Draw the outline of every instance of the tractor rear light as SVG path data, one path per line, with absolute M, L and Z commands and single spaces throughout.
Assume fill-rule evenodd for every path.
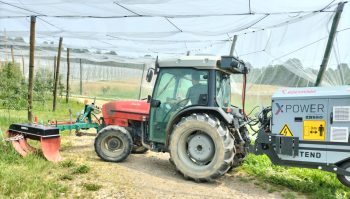
M 231 108 L 227 108 L 226 111 L 228 113 L 229 113 L 233 110 Z

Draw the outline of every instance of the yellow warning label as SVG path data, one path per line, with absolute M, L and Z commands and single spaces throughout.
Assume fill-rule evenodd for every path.
M 326 121 L 324 120 L 305 120 L 303 124 L 303 140 L 311 140 L 320 141 L 324 141 L 326 137 Z
M 288 136 L 293 136 L 293 134 L 289 128 L 287 124 L 286 123 L 280 132 L 281 135 Z

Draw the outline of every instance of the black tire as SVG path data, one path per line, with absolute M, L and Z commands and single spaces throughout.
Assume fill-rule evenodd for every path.
M 146 147 L 142 146 L 140 146 L 134 145 L 132 149 L 132 153 L 135 154 L 143 154 L 147 152 L 148 150 Z
M 338 174 L 337 173 L 337 177 L 340 182 L 344 185 L 348 187 L 350 187 L 350 176 L 346 176 Z M 344 169 L 348 171 L 350 171 L 350 162 L 346 162 L 342 164 L 341 163 L 340 168 Z
M 106 161 L 113 162 L 120 162 L 126 159 L 131 152 L 133 145 L 133 143 L 132 138 L 130 134 L 125 128 L 117 126 L 107 126 L 100 131 L 95 139 L 94 148 L 95 146 L 95 151 L 100 158 Z
M 176 126 L 170 138 L 170 156 L 175 165 L 177 170 L 183 174 L 185 178 L 191 179 L 197 182 L 212 181 L 224 174 L 228 171 L 232 164 L 234 153 L 234 140 L 229 134 L 228 128 L 220 123 L 218 119 L 212 116 L 205 114 L 194 114 L 183 118 Z

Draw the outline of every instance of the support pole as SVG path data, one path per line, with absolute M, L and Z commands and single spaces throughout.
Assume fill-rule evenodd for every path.
M 70 59 L 69 55 L 70 57 L 69 51 L 70 51 L 68 47 L 67 49 L 67 75 L 66 90 L 66 103 L 68 103 L 69 99 L 69 92 L 70 88 L 69 84 L 70 74 Z
M 58 57 L 54 56 L 54 74 L 53 75 L 54 81 L 55 83 L 56 75 L 57 61 L 57 58 Z
M 30 45 L 29 64 L 29 69 L 28 88 L 28 121 L 31 123 L 33 119 L 33 115 L 32 108 L 33 110 L 32 101 L 33 91 L 34 73 L 34 60 L 35 42 L 35 30 L 36 20 L 36 16 L 31 16 L 30 31 Z
M 61 54 L 62 42 L 63 38 L 61 36 L 59 39 L 59 43 L 57 59 L 56 73 L 55 77 L 55 81 L 53 95 L 53 113 L 56 109 L 57 93 L 58 82 L 59 78 L 59 74 L 60 62 Z
M 80 58 L 80 95 L 84 94 L 83 93 L 82 79 L 83 75 L 82 72 L 83 74 L 82 61 Z
M 323 58 L 318 75 L 316 81 L 315 86 L 320 86 L 320 85 L 322 81 L 325 70 L 326 70 L 329 59 L 329 58 L 334 41 L 336 35 L 337 29 L 341 16 L 344 6 L 344 4 L 347 2 L 340 2 L 337 7 L 335 15 L 333 19 L 333 20 L 330 33 L 328 39 L 327 44 Z
M 13 45 L 11 45 L 11 53 L 12 61 L 13 67 L 15 65 L 14 54 Z
M 237 35 L 234 35 L 231 46 L 230 53 L 230 54 L 228 55 L 233 56 L 234 51 L 237 39 Z
M 143 64 L 143 69 L 141 78 L 140 82 L 139 93 L 138 99 L 141 99 L 142 90 L 142 86 L 144 77 L 144 73 L 146 68 L 146 64 Z

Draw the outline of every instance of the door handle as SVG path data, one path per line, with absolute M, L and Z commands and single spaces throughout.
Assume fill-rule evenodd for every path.
M 333 112 L 331 112 L 330 115 L 330 124 L 333 124 Z

